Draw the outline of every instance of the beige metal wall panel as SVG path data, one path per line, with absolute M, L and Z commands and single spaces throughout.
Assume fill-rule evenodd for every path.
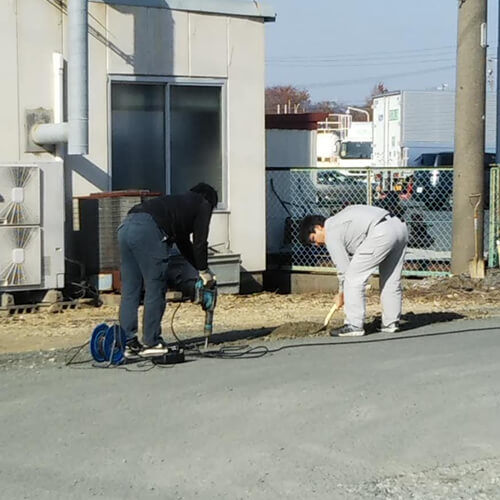
M 108 69 L 109 73 L 152 75 L 187 75 L 189 70 L 189 41 L 188 14 L 183 12 L 175 12 L 166 9 L 108 6 L 107 11 Z
M 189 75 L 190 62 L 189 39 L 189 14 L 185 12 L 174 11 L 170 11 L 172 26 L 169 25 L 169 29 L 172 34 L 172 41 L 174 49 L 170 72 L 166 74 L 173 75 Z
M 108 6 L 106 23 L 108 47 L 108 73 L 133 74 L 134 72 L 135 36 L 135 29 L 136 17 L 140 15 L 141 8 L 121 6 Z
M 210 246 L 214 246 L 218 252 L 222 252 L 230 250 L 229 243 L 228 228 L 229 222 L 229 218 L 230 214 L 227 212 L 214 212 L 210 223 L 209 242 Z
M 228 18 L 211 16 L 196 14 L 189 14 L 190 71 L 188 75 L 203 77 L 227 77 L 228 55 L 228 25 L 230 22 Z
M 102 190 L 98 189 L 92 182 L 89 182 L 85 176 L 79 174 L 76 170 L 72 170 L 71 174 L 72 180 L 72 192 L 73 197 L 84 196 L 106 190 L 106 189 Z
M 107 172 L 108 168 L 108 152 L 107 148 L 108 136 L 108 128 L 107 111 L 108 107 L 107 92 L 107 48 L 106 17 L 106 6 L 99 4 L 89 4 L 89 120 L 89 142 L 92 146 L 87 157 L 90 161 L 103 170 Z
M 248 271 L 257 272 L 265 269 L 265 144 L 264 99 L 265 79 L 264 22 L 233 18 L 229 20 L 228 108 L 229 126 L 228 140 L 229 162 L 230 242 L 232 251 L 241 254 L 243 267 Z
M 37 0 L 24 0 L 17 3 L 18 76 L 20 129 L 19 133 L 20 149 L 20 160 L 33 160 L 33 155 L 24 152 L 26 143 L 26 133 L 24 115 L 26 109 L 44 108 L 52 110 L 54 106 L 53 89 L 54 82 L 52 56 L 54 52 L 62 52 L 62 14 L 61 9 L 58 5 L 48 2 L 41 2 Z M 51 155 L 39 152 L 36 157 L 50 159 Z
M 266 129 L 266 167 L 308 167 L 317 165 L 316 145 L 317 137 L 317 132 L 312 130 Z
M 172 34 L 173 24 L 170 10 L 150 8 L 148 9 L 141 9 L 140 13 L 135 16 L 135 41 L 134 64 L 135 72 L 141 74 L 155 75 L 156 74 L 171 74 L 172 70 L 173 54 L 173 47 Z
M 16 0 L 3 0 L 0 4 L 0 59 L 2 67 L 2 77 L 0 80 L 0 107 L 1 111 L 0 126 L 0 135 L 2 139 L 0 142 L 0 162 L 11 162 L 19 160 L 19 115 L 18 104 L 17 57 L 17 25 L 16 18 L 17 4 Z

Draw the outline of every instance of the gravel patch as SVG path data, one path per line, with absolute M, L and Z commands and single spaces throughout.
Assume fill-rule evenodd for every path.
M 399 474 L 394 476 L 359 484 L 338 484 L 338 490 L 345 492 L 344 498 L 356 500 L 382 499 L 387 500 L 434 500 L 438 499 L 469 500 L 490 500 L 500 498 L 500 459 L 495 458 L 471 463 L 441 467 L 425 471 Z

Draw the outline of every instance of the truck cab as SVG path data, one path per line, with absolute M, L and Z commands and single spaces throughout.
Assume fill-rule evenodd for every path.
M 372 137 L 373 131 L 372 122 L 352 122 L 345 138 L 341 141 L 339 151 L 339 167 L 349 169 L 346 173 L 351 175 L 356 173 L 354 169 L 363 169 L 370 166 L 372 155 Z
M 354 164 L 348 160 L 370 160 L 372 152 L 372 146 L 371 141 L 369 142 L 351 140 L 347 140 L 341 143 L 340 152 L 340 164 L 346 166 Z M 363 166 L 368 166 L 367 161 L 357 163 L 363 163 Z

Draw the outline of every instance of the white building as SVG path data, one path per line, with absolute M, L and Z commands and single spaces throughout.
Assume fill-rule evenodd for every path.
M 39 166 L 42 178 L 42 214 L 38 222 L 42 249 L 40 254 L 42 287 L 48 288 L 61 286 L 61 265 L 64 261 L 64 241 L 56 237 L 51 244 L 44 224 L 51 219 L 53 224 L 63 216 L 56 210 L 59 193 L 64 193 L 67 220 L 71 215 L 72 198 L 100 191 L 143 188 L 166 193 L 180 193 L 200 181 L 210 182 L 218 189 L 221 201 L 212 221 L 209 243 L 223 253 L 235 253 L 241 256 L 242 272 L 258 280 L 265 268 L 265 228 L 264 23 L 275 19 L 274 13 L 266 3 L 243 0 L 88 0 L 88 154 L 68 155 L 65 144 L 53 149 L 35 144 L 31 139 L 32 125 L 38 122 L 66 122 L 73 88 L 67 77 L 71 59 L 68 8 L 74 0 L 1 0 L 0 5 L 0 59 L 2 63 L 0 86 L 0 165 L 14 164 Z M 3 264 L 12 258 L 11 266 L 19 266 L 26 257 L 6 247 L 0 257 Z M 63 177 L 48 181 L 47 168 L 59 157 L 62 162 Z M 17 196 L 2 189 L 0 177 L 0 211 Z M 0 292 L 8 289 L 5 273 Z

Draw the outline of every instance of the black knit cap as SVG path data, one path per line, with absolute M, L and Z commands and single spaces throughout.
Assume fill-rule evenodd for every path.
M 211 205 L 214 208 L 218 205 L 218 196 L 217 192 L 211 185 L 204 183 L 199 183 L 189 190 L 195 192 L 202 195 Z

